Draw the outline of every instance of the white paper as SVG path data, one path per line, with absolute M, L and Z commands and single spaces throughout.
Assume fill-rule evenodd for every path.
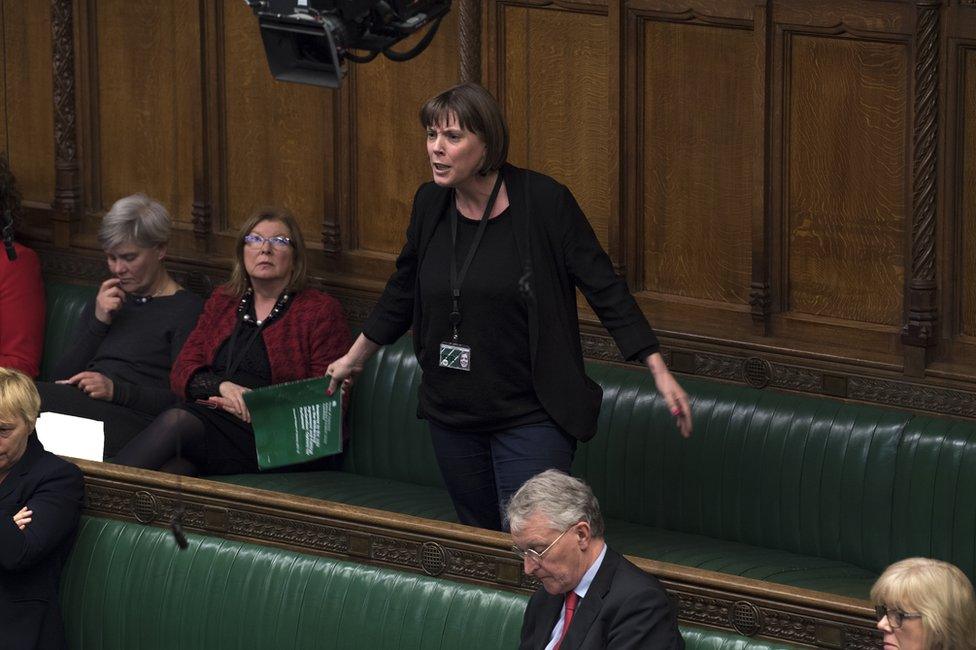
M 37 421 L 35 427 L 38 438 L 46 450 L 57 455 L 96 461 L 104 461 L 104 425 L 101 421 L 51 412 L 42 412 Z

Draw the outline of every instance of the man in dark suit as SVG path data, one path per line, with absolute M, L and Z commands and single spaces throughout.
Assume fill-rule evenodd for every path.
M 46 451 L 32 432 L 40 407 L 40 399 L 33 382 L 19 371 L 0 368 L 0 650 L 57 650 L 66 647 L 59 601 L 60 576 L 77 528 L 84 495 L 83 475 L 77 467 Z
M 676 614 L 661 583 L 606 546 L 603 537 L 603 522 L 598 503 L 589 485 L 556 470 L 548 470 L 528 480 L 510 500 L 506 512 L 516 553 L 522 557 L 526 574 L 536 577 L 544 585 L 531 598 L 524 617 L 520 648 L 526 650 L 681 649 L 685 646 L 677 627 Z

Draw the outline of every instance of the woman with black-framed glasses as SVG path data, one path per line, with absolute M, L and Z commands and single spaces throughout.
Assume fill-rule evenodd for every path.
M 338 300 L 306 286 L 306 248 L 297 222 L 287 210 L 270 208 L 257 211 L 242 226 L 235 249 L 234 267 L 229 282 L 214 293 L 175 363 L 171 375 L 172 390 L 188 401 L 163 413 L 116 456 L 115 463 L 188 475 L 248 473 L 258 471 L 253 428 L 243 395 L 251 389 L 324 375 L 329 364 L 344 353 L 350 343 L 349 328 Z M 340 461 L 337 455 L 316 465 L 330 468 Z
M 976 598 L 971 582 L 958 567 L 943 561 L 926 558 L 907 558 L 889 566 L 873 586 L 871 592 L 878 620 L 877 628 L 883 633 L 885 648 L 904 650 L 976 650 Z

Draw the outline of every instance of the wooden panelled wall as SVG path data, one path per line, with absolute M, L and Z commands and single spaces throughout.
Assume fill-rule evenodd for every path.
M 976 346 L 976 0 L 458 0 L 427 53 L 408 63 L 375 62 L 353 67 L 341 91 L 274 82 L 268 71 L 255 18 L 242 0 L 51 0 L 49 12 L 19 0 L 2 0 L 3 70 L 0 133 L 28 207 L 20 234 L 42 251 L 49 274 L 97 277 L 101 273 L 94 235 L 100 214 L 117 198 L 139 190 L 158 198 L 172 211 L 179 228 L 170 255 L 181 266 L 223 275 L 236 228 L 255 206 L 281 203 L 296 213 L 312 246 L 316 281 L 345 299 L 352 316 L 360 319 L 394 266 L 416 186 L 429 177 L 417 111 L 424 98 L 462 79 L 479 79 L 498 95 L 511 126 L 511 161 L 549 173 L 571 188 L 650 319 L 664 335 L 668 359 L 678 371 L 976 417 Z M 613 358 L 616 353 L 582 300 L 587 354 Z

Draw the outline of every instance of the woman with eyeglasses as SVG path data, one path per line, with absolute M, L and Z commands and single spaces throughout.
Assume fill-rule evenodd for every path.
M 116 456 L 115 463 L 188 475 L 257 472 L 255 441 L 243 395 L 250 389 L 324 375 L 329 364 L 344 353 L 350 344 L 349 328 L 338 301 L 319 291 L 306 288 L 306 249 L 298 224 L 288 210 L 263 208 L 252 215 L 242 227 L 236 246 L 234 265 L 229 282 L 214 292 L 170 373 L 172 389 L 188 401 L 164 413 Z M 334 456 L 324 464 L 336 463 Z
M 883 634 L 884 647 L 888 649 L 911 650 L 976 650 L 976 601 L 972 584 L 959 568 L 947 562 L 926 558 L 909 558 L 890 565 L 872 587 L 871 598 L 875 604 L 878 621 L 877 627 Z

